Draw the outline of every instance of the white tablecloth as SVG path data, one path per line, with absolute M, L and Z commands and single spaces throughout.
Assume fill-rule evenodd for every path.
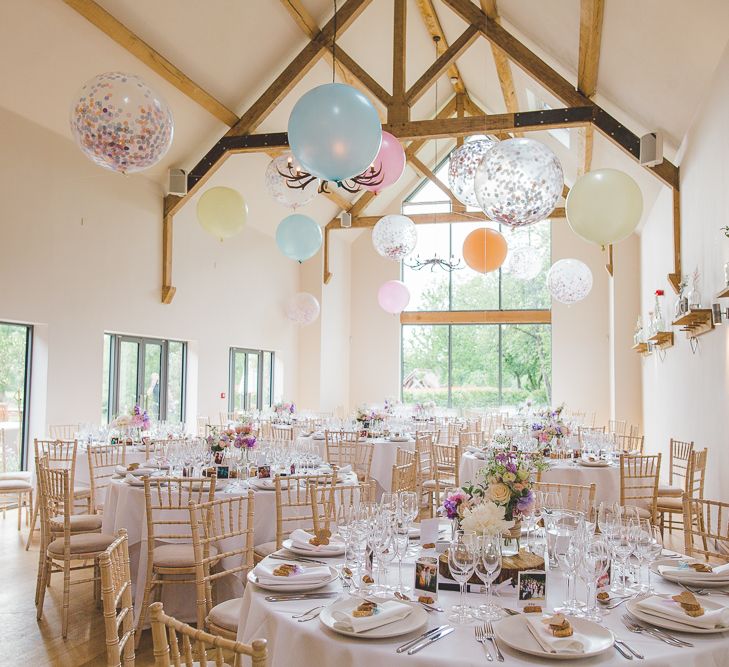
M 396 462 L 398 448 L 414 451 L 416 444 L 414 438 L 406 441 L 395 442 L 382 438 L 366 439 L 365 441 L 374 445 L 371 473 L 371 477 L 377 482 L 380 491 L 391 491 L 392 469 Z M 299 440 L 310 441 L 319 446 L 319 455 L 326 461 L 326 443 L 325 439 L 320 440 L 302 436 Z
M 620 498 L 620 475 L 619 468 L 615 465 L 608 467 L 591 467 L 575 465 L 568 461 L 553 461 L 551 469 L 542 473 L 541 478 L 543 482 L 575 484 L 583 485 L 596 484 L 596 502 L 618 502 Z M 460 481 L 462 486 L 475 481 L 477 473 L 484 464 L 483 460 L 467 452 L 462 457 L 460 468 Z
M 345 637 L 325 628 L 318 619 L 303 623 L 291 618 L 292 614 L 303 612 L 319 604 L 330 604 L 333 600 L 310 600 L 268 603 L 263 599 L 269 593 L 249 584 L 244 593 L 238 640 L 247 642 L 255 638 L 266 638 L 268 642 L 270 667 L 312 666 L 321 667 L 371 667 L 375 665 L 396 665 L 426 667 L 471 667 L 487 665 L 482 646 L 474 640 L 474 626 L 457 626 L 453 633 L 412 656 L 396 653 L 395 648 L 421 634 L 424 630 L 391 639 L 369 640 Z M 621 624 L 622 606 L 607 614 L 602 624 L 646 657 L 643 661 L 634 660 L 635 667 L 722 667 L 729 666 L 729 632 L 713 635 L 690 635 L 675 633 L 694 644 L 694 648 L 674 648 L 648 636 L 632 634 Z M 523 667 L 527 665 L 555 665 L 554 661 L 522 654 L 500 643 L 506 667 Z M 612 665 L 622 667 L 628 662 L 613 649 L 596 657 L 569 661 L 575 667 Z M 565 580 L 561 573 L 555 571 L 548 574 L 548 608 L 560 605 L 564 596 Z M 458 593 L 439 591 L 438 605 L 447 611 L 458 599 Z M 496 603 L 513 609 L 518 608 L 515 593 L 502 590 Z M 430 613 L 428 617 L 428 628 L 448 623 L 447 613 Z M 662 592 L 678 592 L 678 588 L 661 580 L 656 586 Z M 468 594 L 468 604 L 477 605 L 483 603 L 484 595 Z M 410 582 L 413 577 L 413 565 L 403 565 L 404 576 Z M 341 591 L 341 584 L 336 581 L 323 590 Z M 392 568 L 391 582 L 395 582 L 396 568 Z M 577 593 L 584 599 L 584 591 L 580 588 Z M 525 642 L 531 641 L 525 630 Z M 726 603 L 727 598 L 716 598 Z

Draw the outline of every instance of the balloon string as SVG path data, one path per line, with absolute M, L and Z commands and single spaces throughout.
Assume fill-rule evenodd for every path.
M 333 30 L 332 53 L 332 83 L 336 82 L 335 81 L 336 69 L 336 48 L 337 26 L 337 4 L 336 0 L 333 0 L 334 11 L 333 22 Z

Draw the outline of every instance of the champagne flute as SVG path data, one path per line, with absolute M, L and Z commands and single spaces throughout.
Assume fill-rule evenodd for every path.
M 602 620 L 602 615 L 597 605 L 596 595 L 598 582 L 608 570 L 610 563 L 610 547 L 602 540 L 593 540 L 585 549 L 579 568 L 580 578 L 585 582 L 587 589 L 587 599 L 583 618 L 598 622 Z
M 475 572 L 487 588 L 487 597 L 486 604 L 478 607 L 478 617 L 483 620 L 493 621 L 501 618 L 500 610 L 493 604 L 492 593 L 492 582 L 500 575 L 502 564 L 502 539 L 500 533 L 486 533 L 477 538 L 477 549 L 475 565 Z
M 463 625 L 472 619 L 472 614 L 465 601 L 465 587 L 468 580 L 474 572 L 476 556 L 476 536 L 474 532 L 470 531 L 456 530 L 448 550 L 448 562 L 451 575 L 460 585 L 460 600 L 459 605 L 454 605 L 449 619 Z

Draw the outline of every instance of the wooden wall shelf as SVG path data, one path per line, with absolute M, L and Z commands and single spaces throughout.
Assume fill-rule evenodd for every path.
M 672 322 L 673 326 L 679 327 L 681 331 L 685 331 L 688 338 L 695 338 L 708 332 L 714 329 L 714 327 L 711 309 L 699 309 L 690 311 Z
M 658 332 L 649 338 L 649 342 L 659 349 L 665 349 L 674 346 L 674 332 Z
M 650 347 L 648 343 L 639 343 L 632 346 L 633 350 L 644 356 L 651 354 Z
M 718 299 L 723 298 L 729 298 L 729 286 L 725 286 L 721 291 L 716 294 L 716 298 Z

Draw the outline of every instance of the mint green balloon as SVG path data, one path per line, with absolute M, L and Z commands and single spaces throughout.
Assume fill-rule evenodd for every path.
M 292 259 L 302 262 L 314 256 L 321 247 L 323 238 L 320 226 L 308 216 L 300 214 L 292 214 L 283 219 L 279 224 L 276 231 L 276 242 L 283 254 Z

